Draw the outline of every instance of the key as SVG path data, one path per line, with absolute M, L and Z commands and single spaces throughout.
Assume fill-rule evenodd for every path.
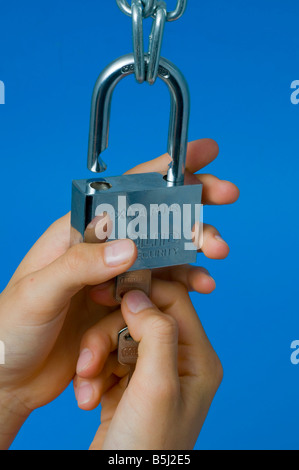
M 136 364 L 138 357 L 138 344 L 131 336 L 127 327 L 126 327 L 120 331 L 118 335 L 118 360 L 120 364 L 124 365 L 128 365 L 130 368 L 128 382 L 129 383 L 135 369 Z
M 116 277 L 115 290 L 115 299 L 119 302 L 121 302 L 123 296 L 128 292 L 132 290 L 142 290 L 149 298 L 151 291 L 151 270 L 139 270 L 137 271 L 133 271 L 124 273 Z

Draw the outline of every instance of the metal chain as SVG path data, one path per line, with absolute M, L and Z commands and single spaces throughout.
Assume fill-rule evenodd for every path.
M 127 0 L 116 0 L 117 4 L 121 11 L 132 18 L 133 30 L 133 43 L 135 63 L 135 75 L 136 79 L 139 83 L 143 83 L 146 79 L 151 86 L 157 80 L 164 30 L 166 21 L 174 21 L 180 18 L 185 12 L 187 5 L 187 0 L 177 0 L 177 4 L 175 10 L 168 12 L 166 2 L 161 0 L 131 0 L 131 7 Z M 143 19 L 150 17 L 154 20 L 150 36 L 148 58 L 147 73 L 145 69 L 144 40 L 143 39 Z
M 143 18 L 147 18 L 153 15 L 155 10 L 156 4 L 156 0 L 142 0 L 143 9 L 143 13 L 142 14 Z M 118 6 L 123 13 L 124 13 L 128 16 L 132 17 L 132 5 L 131 8 L 127 0 L 116 0 Z
M 135 61 L 135 76 L 136 80 L 140 83 L 144 83 L 146 73 L 145 72 L 144 48 L 143 29 L 143 5 L 141 0 L 132 0 L 131 7 L 132 15 L 133 37 L 134 63 Z
M 167 17 L 167 7 L 165 1 L 158 1 L 151 32 L 150 36 L 149 45 L 147 73 L 146 79 L 149 84 L 153 85 L 157 79 L 161 54 L 162 45 L 164 33 L 165 24 Z
M 187 0 L 177 0 L 177 4 L 175 10 L 167 12 L 167 17 L 166 21 L 170 22 L 175 21 L 181 17 L 184 13 L 186 9 L 187 5 Z M 155 12 L 157 8 L 158 0 L 141 0 L 143 5 L 143 18 L 147 18 L 150 16 L 154 16 Z M 132 9 L 129 4 L 127 0 L 116 0 L 117 4 L 122 12 L 131 17 L 132 15 Z

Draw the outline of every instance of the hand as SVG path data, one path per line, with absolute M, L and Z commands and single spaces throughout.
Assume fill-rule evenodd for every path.
M 99 319 L 112 310 L 106 306 L 115 306 L 115 302 L 111 300 L 110 292 L 111 282 L 103 290 L 103 284 L 126 270 L 136 261 L 136 251 L 131 241 L 128 242 L 127 261 L 119 260 L 119 264 L 108 267 L 105 261 L 104 246 L 83 244 L 69 248 L 70 228 L 70 219 L 69 214 L 53 224 L 38 241 L 26 256 L 0 297 L 0 324 L 1 340 L 5 342 L 6 350 L 6 365 L 0 368 L 0 448 L 8 447 L 24 421 L 31 411 L 52 401 L 68 386 L 75 373 L 75 359 L 79 350 L 81 338 L 85 331 Z M 185 268 L 161 271 L 155 275 L 179 281 L 186 285 L 189 289 L 207 293 L 214 289 L 215 285 L 213 280 L 204 269 L 185 266 Z M 216 177 L 200 175 L 205 185 L 203 198 L 205 203 L 228 204 L 237 199 L 239 190 L 232 183 L 219 181 Z M 216 157 L 218 150 L 217 144 L 209 139 L 190 143 L 188 151 L 187 166 L 190 172 L 200 169 Z M 217 230 L 209 226 L 205 227 L 202 251 L 209 257 L 225 257 L 228 253 L 228 246 L 215 238 Z M 131 171 L 155 171 L 166 172 L 169 160 L 168 155 L 141 165 Z
M 58 221 L 44 234 L 21 264 L 7 287 L 0 297 L 0 323 L 1 339 L 5 345 L 5 365 L 0 368 L 0 448 L 4 449 L 9 446 L 21 426 L 31 411 L 52 401 L 68 386 L 73 377 L 81 338 L 86 329 L 107 313 L 107 309 L 96 305 L 89 298 L 89 287 L 103 283 L 128 269 L 136 261 L 137 251 L 134 242 L 130 240 L 123 240 L 102 244 L 79 244 L 67 249 L 65 234 L 60 226 L 64 221 Z M 56 260 L 49 262 L 49 248 L 51 244 L 58 255 Z
M 87 410 L 93 409 L 101 402 L 102 408 L 101 423 L 90 449 L 127 450 L 188 450 L 193 448 L 203 424 L 214 396 L 222 380 L 222 366 L 205 333 L 189 298 L 186 288 L 179 283 L 156 280 L 153 283 L 152 300 L 156 306 L 141 292 L 133 291 L 125 295 L 121 305 L 122 315 L 119 310 L 101 320 L 84 334 L 81 346 L 82 353 L 77 366 L 77 374 L 74 381 L 75 392 L 80 408 Z M 135 371 L 127 389 L 128 375 L 128 367 L 120 365 L 117 360 L 117 332 L 127 324 L 131 335 L 139 344 L 139 355 Z M 83 360 L 89 355 L 88 363 Z

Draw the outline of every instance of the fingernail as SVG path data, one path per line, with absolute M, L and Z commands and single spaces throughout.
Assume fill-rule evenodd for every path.
M 114 267 L 119 265 L 124 264 L 131 260 L 133 256 L 135 251 L 133 242 L 130 240 L 118 240 L 110 244 L 105 248 L 104 257 L 105 262 L 107 266 Z
M 215 235 L 215 239 L 220 242 L 225 243 L 227 246 L 227 242 L 226 244 L 225 239 L 224 241 L 220 235 Z
M 87 368 L 93 357 L 93 355 L 91 351 L 88 349 L 86 348 L 81 351 L 77 364 L 76 370 L 78 374 Z
M 136 314 L 140 312 L 149 308 L 153 307 L 153 305 L 149 298 L 141 291 L 132 291 L 128 293 L 127 292 L 125 300 L 127 305 L 127 306 L 132 313 Z
M 88 403 L 91 399 L 93 392 L 92 386 L 87 382 L 82 382 L 79 387 L 78 391 L 77 392 L 77 399 L 78 405 L 82 405 Z

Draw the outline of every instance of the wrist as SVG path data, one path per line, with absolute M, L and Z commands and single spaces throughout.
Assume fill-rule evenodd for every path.
M 19 431 L 22 426 L 30 414 L 30 410 L 23 404 L 20 401 L 14 394 L 13 392 L 0 390 L 0 450 L 5 450 L 9 448 Z

